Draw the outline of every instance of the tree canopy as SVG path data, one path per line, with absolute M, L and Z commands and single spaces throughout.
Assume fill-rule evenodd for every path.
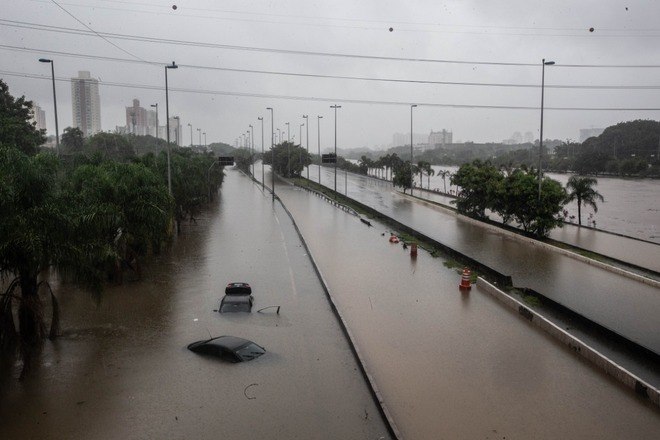
M 32 102 L 28 100 L 23 96 L 17 99 L 12 96 L 6 83 L 0 79 L 0 143 L 13 146 L 30 155 L 36 154 L 38 150 L 38 146 L 45 142 L 45 130 L 37 130 L 36 123 L 32 120 L 33 110 Z

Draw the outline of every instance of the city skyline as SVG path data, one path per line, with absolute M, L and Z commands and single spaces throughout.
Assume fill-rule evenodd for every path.
M 0 26 L 3 57 L 9 67 L 0 74 L 16 95 L 24 95 L 51 110 L 50 72 L 37 62 L 39 57 L 53 58 L 61 128 L 71 126 L 70 98 L 64 93 L 65 81 L 81 69 L 97 76 L 103 103 L 102 130 L 111 130 L 125 119 L 125 109 L 136 95 L 145 106 L 155 104 L 165 108 L 163 67 L 175 60 L 179 68 L 170 72 L 170 114 L 186 115 L 187 121 L 207 132 L 208 140 L 231 143 L 261 117 L 267 117 L 266 107 L 275 108 L 275 129 L 304 122 L 301 115 L 321 115 L 321 145 L 333 144 L 330 104 L 342 104 L 338 117 L 338 145 L 348 148 L 389 144 L 393 133 L 410 131 L 409 105 L 416 104 L 413 132 L 426 133 L 443 129 L 451 130 L 456 141 L 499 142 L 512 138 L 512 132 L 530 133 L 539 138 L 541 59 L 556 62 L 545 69 L 545 138 L 578 140 L 580 128 L 610 126 L 623 121 L 659 118 L 657 77 L 660 46 L 656 44 L 660 31 L 653 17 L 660 16 L 660 5 L 641 1 L 628 2 L 625 8 L 617 2 L 567 2 L 477 1 L 447 2 L 418 1 L 410 6 L 391 1 L 354 3 L 340 1 L 330 5 L 294 1 L 280 6 L 228 2 L 221 10 L 214 2 L 190 1 L 176 6 L 147 2 L 136 4 L 100 0 L 62 5 L 28 0 L 10 5 Z M 49 131 L 54 127 L 51 111 L 47 113 Z M 58 27 L 57 33 L 45 25 Z

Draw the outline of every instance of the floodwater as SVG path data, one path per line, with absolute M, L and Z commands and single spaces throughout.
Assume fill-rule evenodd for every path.
M 218 202 L 192 224 L 184 224 L 183 233 L 163 256 L 152 260 L 143 270 L 143 280 L 105 288 L 98 305 L 92 297 L 69 286 L 56 286 L 62 312 L 62 336 L 53 343 L 46 341 L 40 364 L 24 382 L 17 382 L 18 367 L 12 377 L 0 377 L 0 439 L 375 439 L 390 438 L 346 340 L 332 312 L 319 281 L 287 215 L 243 175 L 229 170 Z M 250 339 L 265 347 L 268 353 L 249 363 L 231 364 L 197 355 L 185 349 L 188 343 L 209 337 L 229 334 Z M 280 315 L 271 310 L 261 313 L 222 315 L 215 312 L 226 284 L 231 281 L 250 281 L 255 297 L 255 310 L 272 305 L 281 305 Z
M 511 275 L 515 286 L 531 288 L 600 324 L 655 352 L 660 354 L 660 329 L 657 318 L 660 314 L 660 296 L 657 288 L 604 270 L 533 244 L 492 228 L 488 228 L 433 205 L 413 200 L 392 190 L 391 184 L 352 174 L 347 175 L 348 188 L 345 187 L 344 173 L 338 171 L 337 190 L 389 216 L 408 226 L 505 274 Z M 321 183 L 331 188 L 334 184 L 332 169 L 323 169 Z M 658 253 L 654 253 L 645 257 L 657 260 Z M 313 166 L 311 176 L 315 175 Z
M 385 227 L 372 220 L 373 228 L 305 191 L 278 183 L 277 193 L 292 213 L 321 269 L 332 294 L 354 335 L 387 405 L 404 437 L 408 439 L 625 439 L 654 439 L 660 431 L 660 417 L 657 410 L 638 399 L 634 394 L 578 358 L 568 350 L 476 288 L 465 295 L 458 290 L 460 275 L 422 251 L 414 261 L 401 246 L 389 244 Z

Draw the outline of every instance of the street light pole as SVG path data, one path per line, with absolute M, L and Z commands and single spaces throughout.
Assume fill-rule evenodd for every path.
M 52 81 L 54 104 L 55 127 L 56 133 L 56 156 L 60 157 L 59 156 L 59 133 L 58 120 L 57 109 L 56 92 L 54 70 L 54 61 L 50 59 L 40 58 L 39 61 L 45 63 L 50 63 L 51 67 Z
M 290 161 L 291 163 L 290 156 L 290 123 L 286 121 L 285 125 L 287 126 L 287 177 L 291 178 Z
M 168 83 L 168 69 L 174 69 L 178 68 L 178 67 L 173 60 L 171 65 L 165 65 L 165 80 L 166 102 L 166 121 L 167 153 L 168 175 L 168 190 L 170 195 L 172 195 L 171 175 L 170 142 L 169 117 L 169 106 Z
M 275 158 L 274 151 L 274 121 L 273 108 L 267 108 L 271 113 L 271 157 L 272 165 L 271 163 L 272 185 L 272 199 L 274 203 L 275 197 L 275 169 L 274 156 Z
M 411 154 L 410 169 L 411 175 L 411 179 L 410 186 L 411 196 L 413 193 L 413 108 L 418 107 L 416 106 L 418 105 L 415 104 L 411 105 L 410 113 L 411 117 L 411 150 L 410 148 Z
M 156 119 L 155 136 L 157 140 L 158 138 L 158 130 L 159 124 L 158 119 L 158 103 L 154 104 L 152 104 L 151 107 L 156 109 Z
M 337 105 L 333 105 L 329 107 L 334 109 L 334 152 L 335 156 L 334 173 L 334 190 L 336 193 L 337 189 L 337 109 L 342 107 Z
M 540 207 L 541 195 L 542 173 L 542 162 L 543 140 L 543 121 L 544 99 L 544 71 L 546 65 L 553 65 L 556 63 L 553 61 L 545 61 L 545 59 L 542 59 L 542 76 L 541 99 L 541 116 L 540 127 L 539 150 L 539 155 L 538 178 L 538 193 L 539 209 Z
M 317 143 L 318 147 L 319 167 L 319 180 L 318 178 L 319 186 L 321 183 L 321 170 L 322 160 L 320 142 L 320 120 L 324 117 L 320 115 L 317 115 L 318 136 L 318 140 Z
M 261 121 L 261 140 L 262 160 L 262 190 L 264 190 L 264 184 L 265 186 L 264 177 L 264 134 L 263 117 L 257 117 L 259 118 L 257 119 Z
M 307 153 L 309 156 L 309 126 L 308 115 L 302 115 L 303 119 L 305 119 L 306 133 L 306 147 Z M 307 178 L 309 181 L 309 166 L 307 166 Z
M 195 129 L 198 131 L 199 139 L 199 144 L 198 144 L 200 147 L 202 143 L 201 138 L 201 132 L 202 134 L 201 128 L 200 128 Z
M 254 152 L 254 143 L 253 130 L 253 126 L 250 124 L 249 126 L 251 139 L 250 142 L 250 149 L 251 151 L 250 155 L 252 168 L 252 176 L 254 176 L 254 156 L 253 158 Z

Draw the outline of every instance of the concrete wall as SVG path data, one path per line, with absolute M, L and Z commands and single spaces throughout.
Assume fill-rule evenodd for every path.
M 600 369 L 634 391 L 641 397 L 650 401 L 660 408 L 660 391 L 642 380 L 624 368 L 551 322 L 519 301 L 515 299 L 484 279 L 479 278 L 477 286 L 480 290 L 492 296 L 501 302 L 507 307 L 518 312 L 524 318 L 537 327 L 549 334 L 562 343 L 566 345 L 576 354 L 587 360 Z

